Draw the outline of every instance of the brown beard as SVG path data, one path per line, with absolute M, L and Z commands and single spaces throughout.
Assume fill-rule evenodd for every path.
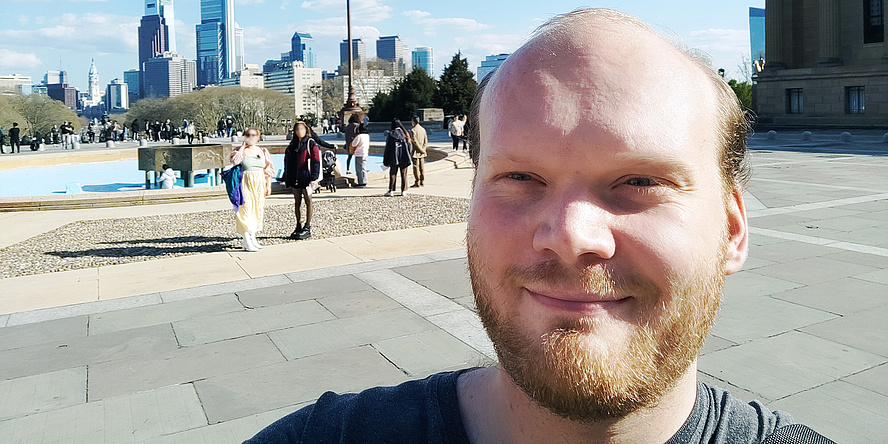
M 510 266 L 506 271 L 503 285 L 497 285 L 496 290 L 517 290 L 531 282 L 549 284 L 573 284 L 600 295 L 630 295 L 640 319 L 573 318 L 560 320 L 540 337 L 534 337 L 524 329 L 517 308 L 517 297 L 496 304 L 492 297 L 494 289 L 482 276 L 489 275 L 470 235 L 468 241 L 468 258 L 471 281 L 480 317 L 495 347 L 501 367 L 520 388 L 540 406 L 563 418 L 589 423 L 623 417 L 639 409 L 654 407 L 688 369 L 700 350 L 717 313 L 724 280 L 725 248 L 723 244 L 715 261 L 700 261 L 697 275 L 674 277 L 667 289 L 659 289 L 654 283 L 639 276 L 617 276 L 599 264 L 577 272 L 566 268 L 560 262 L 547 261 L 528 268 Z M 621 350 L 588 343 L 602 339 L 596 332 L 608 323 L 629 322 L 635 328 Z

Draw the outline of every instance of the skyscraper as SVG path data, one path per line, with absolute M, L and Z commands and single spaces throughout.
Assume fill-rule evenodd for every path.
M 195 61 L 189 60 L 178 54 L 167 52 L 158 57 L 150 59 L 145 63 L 142 78 L 142 87 L 145 92 L 144 97 L 174 97 L 192 91 L 196 86 Z
M 106 88 L 104 104 L 105 102 L 105 111 L 110 114 L 114 114 L 126 111 L 129 107 L 129 98 L 128 85 L 119 79 L 114 79 Z
M 88 93 L 89 97 L 89 101 L 94 104 L 98 103 L 100 98 L 99 83 L 99 78 L 95 64 L 94 59 L 92 59 L 91 64 L 88 75 L 89 83 Z
M 479 82 L 484 79 L 484 77 L 503 63 L 510 54 L 504 53 L 500 54 L 487 56 L 483 62 L 482 60 L 481 66 L 477 68 L 477 76 L 476 80 Z
M 142 17 L 138 31 L 139 59 L 139 69 L 140 73 L 144 73 L 144 65 L 146 61 L 169 50 L 169 29 L 163 16 L 155 15 L 147 15 Z M 140 88 L 139 93 L 140 97 L 145 97 L 144 83 L 144 77 L 140 82 Z M 146 11 L 149 9 L 146 5 Z
M 416 47 L 412 53 L 412 63 L 413 69 L 420 68 L 424 69 L 429 76 L 435 78 L 434 68 L 433 51 L 431 47 Z
M 129 97 L 128 100 L 130 104 L 135 103 L 139 99 L 140 83 L 140 71 L 136 69 L 132 69 L 124 71 L 123 76 L 123 81 L 127 84 Z
M 393 67 L 393 75 L 398 76 L 406 74 L 407 68 L 405 60 L 407 49 L 406 45 L 402 42 L 399 36 L 387 36 L 381 37 L 376 41 L 377 58 L 391 63 Z
M 366 58 L 366 50 L 365 45 L 362 39 L 358 38 L 359 39 L 352 39 L 353 58 L 355 63 L 354 69 L 361 69 Z M 348 63 L 348 44 L 347 39 L 344 39 L 340 44 L 340 66 Z
M 175 22 L 173 0 L 146 0 L 145 12 L 145 16 L 157 15 L 163 17 L 168 29 L 168 51 L 176 52 Z
M 757 8 L 749 7 L 749 14 L 750 37 L 751 53 L 750 63 L 754 64 L 750 67 L 753 73 L 755 73 L 755 62 L 760 59 L 764 60 L 765 56 L 765 8 Z
M 291 39 L 290 61 L 302 61 L 305 68 L 316 68 L 316 57 L 313 53 L 312 46 L 313 37 L 307 33 L 296 32 Z
M 219 84 L 223 78 L 228 78 L 241 69 L 243 64 L 243 30 L 238 27 L 234 20 L 234 0 L 201 0 L 201 23 L 196 26 L 198 86 Z

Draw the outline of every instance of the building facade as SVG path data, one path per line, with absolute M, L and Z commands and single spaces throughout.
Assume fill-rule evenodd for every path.
M 765 9 L 750 7 L 749 12 L 750 50 L 751 48 L 750 57 L 750 72 L 757 72 L 756 66 L 761 64 L 765 59 L 766 40 L 765 36 L 766 26 L 765 22 L 766 14 Z
M 431 47 L 417 47 L 412 52 L 412 65 L 413 69 L 422 68 L 430 77 L 435 78 L 434 65 L 433 51 Z
M 0 94 L 14 94 L 18 93 L 23 94 L 30 93 L 32 81 L 30 76 L 25 76 L 18 74 L 13 74 L 11 75 L 0 75 Z
M 387 76 L 383 70 L 362 70 L 354 70 L 355 79 L 352 83 L 354 90 L 355 98 L 360 106 L 367 108 L 372 105 L 372 100 L 378 92 L 389 93 L 393 90 L 395 83 L 402 77 L 392 76 Z M 335 78 L 334 80 L 340 83 L 343 93 L 343 103 L 348 99 L 348 91 L 349 77 L 346 73 Z
M 129 109 L 129 96 L 128 85 L 123 81 L 119 79 L 114 79 L 107 85 L 104 98 L 105 111 L 109 114 L 117 114 L 125 112 Z
M 238 72 L 229 78 L 221 80 L 221 86 L 239 86 L 249 88 L 256 88 L 260 89 L 265 88 L 264 75 L 257 65 L 251 64 L 246 65 L 244 70 Z
M 139 70 L 131 69 L 123 72 L 123 81 L 127 84 L 128 88 L 129 98 L 129 103 L 132 104 L 136 102 L 139 98 L 140 84 L 140 74 Z
M 754 77 L 753 107 L 756 112 L 758 125 L 764 127 L 845 127 L 888 127 L 888 28 L 884 24 L 885 0 L 828 0 L 812 1 L 790 0 L 767 0 L 766 5 L 766 44 L 764 69 Z
M 59 101 L 65 104 L 65 106 L 72 110 L 76 110 L 78 106 L 78 92 L 76 88 L 70 86 L 66 83 L 62 84 L 50 84 L 46 85 L 47 95 L 51 98 Z
M 196 76 L 196 63 L 176 53 L 167 52 L 159 57 L 152 58 L 146 62 L 142 77 L 143 83 L 144 97 L 174 97 L 192 91 L 197 87 Z
M 321 112 L 321 100 L 320 96 L 321 78 L 321 70 L 317 68 L 305 68 L 300 61 L 280 63 L 276 69 L 264 72 L 264 78 L 265 88 L 276 90 L 294 97 L 294 111 L 296 115 L 301 115 L 312 113 L 319 116 Z
M 234 19 L 234 0 L 201 0 L 201 23 L 196 25 L 197 73 L 198 82 L 200 86 L 220 84 L 222 80 L 243 69 L 243 30 L 238 27 Z
M 168 40 L 168 51 L 176 52 L 175 20 L 173 0 L 146 0 L 144 16 L 148 16 L 157 15 L 163 18 L 168 30 L 167 34 Z
M 505 61 L 509 54 L 505 53 L 500 54 L 487 56 L 485 59 L 477 69 L 477 76 L 476 80 L 479 82 L 485 78 L 489 73 L 501 65 Z
M 358 38 L 359 39 L 352 39 L 352 49 L 353 53 L 354 69 L 360 69 L 363 67 L 363 63 L 366 59 L 366 47 L 362 39 Z M 348 61 L 348 42 L 345 38 L 340 44 L 340 66 L 347 65 Z
M 308 33 L 304 33 L 296 32 L 291 39 L 291 49 L 289 59 L 291 61 L 302 61 L 305 68 L 317 68 L 317 61 L 316 56 L 313 52 L 313 37 Z

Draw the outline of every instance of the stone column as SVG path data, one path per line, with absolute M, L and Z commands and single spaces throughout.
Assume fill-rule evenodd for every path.
M 819 0 L 819 13 L 820 37 L 819 52 L 820 58 L 818 63 L 823 66 L 837 66 L 842 65 L 841 52 L 840 11 L 839 0 Z
M 888 24 L 885 23 L 886 16 L 888 11 L 886 8 L 888 8 L 888 0 L 883 0 L 882 10 L 883 12 L 883 44 L 884 52 L 883 58 L 888 59 Z
M 787 0 L 766 0 L 766 39 L 765 70 L 774 69 L 783 69 L 787 67 L 787 61 L 788 49 L 786 32 L 792 28 L 784 22 L 788 9 Z

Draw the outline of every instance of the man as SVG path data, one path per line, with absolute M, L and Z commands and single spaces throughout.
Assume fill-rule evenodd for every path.
M 453 150 L 458 150 L 460 141 L 463 134 L 463 124 L 460 118 L 461 116 L 458 115 L 453 117 L 448 127 L 449 133 L 452 139 L 453 145 Z
M 10 128 L 8 132 L 9 136 L 11 149 L 11 153 L 20 153 L 21 143 L 20 134 L 20 130 L 18 127 L 18 123 L 14 122 L 12 128 Z
M 349 116 L 348 123 L 344 129 L 345 146 L 347 151 L 346 169 L 346 173 L 350 175 L 350 166 L 352 159 L 354 156 L 350 147 L 354 139 L 357 135 L 360 124 L 362 118 L 360 113 L 354 113 Z M 355 168 L 358 168 L 357 163 Z
M 470 133 L 470 125 L 467 120 L 467 116 L 463 115 L 460 117 L 462 129 L 462 135 L 460 138 L 462 142 L 463 151 L 468 151 L 468 136 Z
M 5 154 L 4 147 L 5 137 L 2 128 L 0 128 L 0 154 Z
M 420 187 L 424 186 L 424 160 L 427 156 L 428 139 L 426 130 L 420 125 L 418 117 L 414 116 L 411 121 L 413 126 L 411 130 L 413 141 L 413 148 L 412 152 L 413 164 L 413 171 L 415 182 L 411 187 Z
M 607 10 L 587 9 L 556 17 L 545 24 L 480 86 L 473 105 L 472 148 L 476 168 L 467 231 L 469 269 L 478 312 L 500 358 L 497 366 L 439 374 L 391 388 L 375 388 L 356 395 L 324 394 L 316 403 L 277 422 L 258 435 L 253 442 L 448 442 L 565 443 L 569 442 L 686 443 L 754 443 L 798 431 L 787 414 L 770 411 L 758 402 L 747 404 L 696 380 L 696 358 L 714 320 L 725 275 L 739 271 L 747 255 L 748 229 L 743 198 L 747 123 L 736 97 L 719 76 L 633 17 Z M 779 442 L 826 442 L 813 433 L 803 440 Z

